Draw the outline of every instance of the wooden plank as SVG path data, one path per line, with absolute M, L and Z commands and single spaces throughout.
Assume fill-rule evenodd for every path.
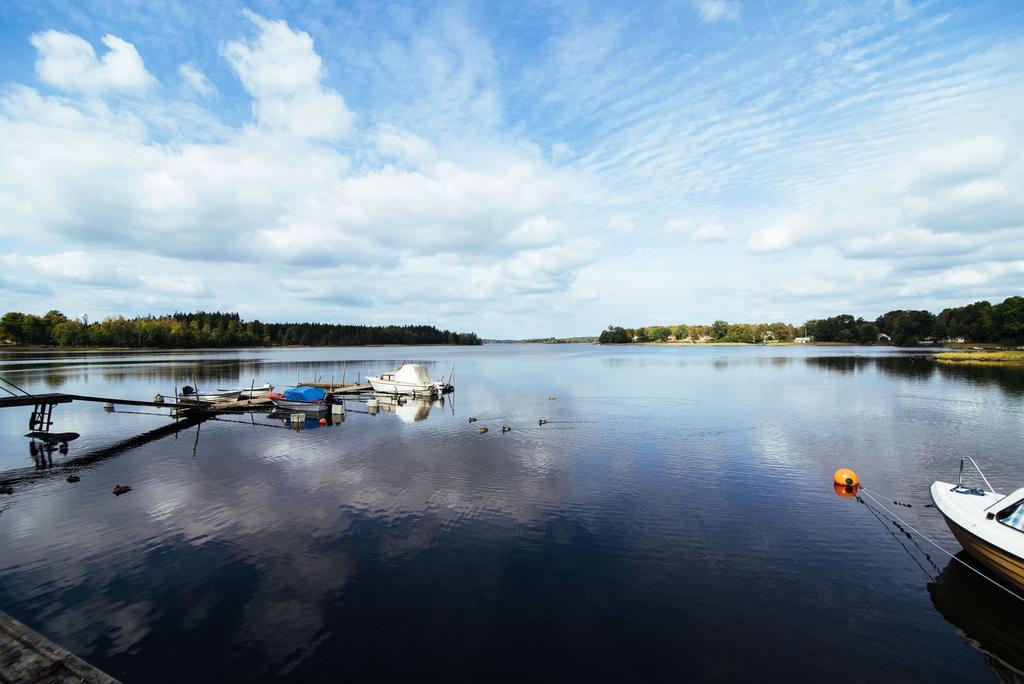
M 352 384 L 321 382 L 307 382 L 300 385 L 305 386 L 321 388 L 336 394 L 343 394 L 357 392 L 372 388 L 369 384 Z
M 332 394 L 353 394 L 372 389 L 371 384 L 353 384 L 340 387 L 340 386 L 333 390 Z
M 68 397 L 72 400 L 99 403 L 110 403 L 116 405 L 138 406 L 162 408 L 195 408 L 197 404 L 189 403 L 178 403 L 166 401 L 161 402 L 121 399 L 69 394 L 64 396 Z
M 46 394 L 38 394 L 29 396 L 7 397 L 0 397 L 0 408 L 11 407 L 34 406 L 40 404 L 58 404 L 69 403 L 74 400 L 72 396 L 60 393 L 50 393 Z
M 117 680 L 96 668 L 4 613 L 0 612 L 0 681 L 15 684 L 34 682 L 46 684 L 84 683 L 89 684 L 119 684 Z
M 257 397 L 250 399 L 243 399 L 233 400 L 204 405 L 202 406 L 205 410 L 214 411 L 219 411 L 242 410 L 249 408 L 267 408 L 272 407 L 272 402 L 269 398 L 265 397 Z

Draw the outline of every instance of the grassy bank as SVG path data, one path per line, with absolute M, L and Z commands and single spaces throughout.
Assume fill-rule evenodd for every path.
M 1002 351 L 945 352 L 937 354 L 935 358 L 940 363 L 960 365 L 975 365 L 990 366 L 994 365 L 1005 366 L 1024 366 L 1024 351 L 1018 350 L 1004 350 Z

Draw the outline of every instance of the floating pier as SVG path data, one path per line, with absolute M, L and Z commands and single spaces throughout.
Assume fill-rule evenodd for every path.
M 0 682 L 16 684 L 29 683 L 54 684 L 119 684 L 118 680 L 108 675 L 4 613 L 0 612 Z
M 323 382 L 308 382 L 301 385 L 324 389 L 333 394 L 351 394 L 372 389 L 371 384 L 350 384 Z

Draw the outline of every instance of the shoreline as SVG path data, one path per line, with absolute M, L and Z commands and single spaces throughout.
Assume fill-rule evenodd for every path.
M 807 343 L 785 342 L 753 343 L 749 342 L 641 342 L 619 343 L 595 343 L 601 346 L 661 346 L 684 347 L 723 346 L 777 347 L 790 346 L 803 347 L 808 346 L 853 346 L 876 347 L 888 347 L 899 348 L 892 345 L 860 345 L 855 343 L 839 342 L 815 342 Z
M 113 351 L 124 352 L 161 352 L 176 351 L 181 352 L 202 351 L 237 350 L 312 349 L 349 348 L 373 348 L 428 347 L 434 346 L 449 347 L 469 347 L 484 346 L 480 344 L 460 344 L 426 343 L 424 344 L 367 344 L 361 345 L 353 344 L 331 345 L 288 345 L 254 346 L 198 347 L 125 347 L 81 346 L 67 347 L 39 345 L 0 345 L 0 352 L 6 351 L 21 352 L 44 351 L 75 352 Z

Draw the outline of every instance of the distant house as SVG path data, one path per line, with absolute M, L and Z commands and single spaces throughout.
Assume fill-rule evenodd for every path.
M 813 342 L 813 337 L 808 336 L 804 337 L 794 337 L 794 343 L 799 344 L 807 344 Z
M 672 342 L 673 342 L 677 341 L 677 337 L 674 335 L 670 335 L 667 337 L 667 341 Z
M 639 342 L 639 336 L 634 335 L 631 340 L 634 344 L 635 343 Z
M 956 338 L 951 337 L 943 341 L 944 343 L 949 344 L 951 343 L 962 344 L 966 342 L 966 339 L 963 337 L 954 337 Z
M 877 337 L 876 341 L 879 342 L 884 342 L 886 343 L 891 342 L 891 337 L 888 335 L 884 333 L 880 333 Z

